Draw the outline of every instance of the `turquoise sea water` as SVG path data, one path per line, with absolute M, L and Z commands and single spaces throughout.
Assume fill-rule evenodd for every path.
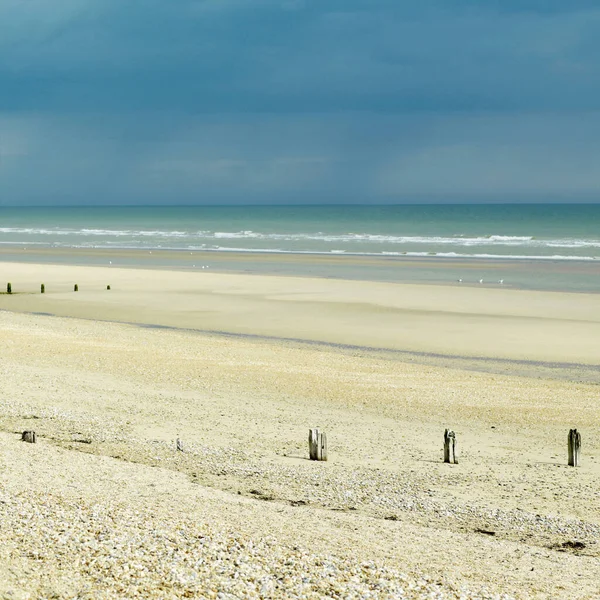
M 0 244 L 8 244 L 87 248 L 133 248 L 232 251 L 305 252 L 424 256 L 433 254 L 451 257 L 495 257 L 573 259 L 585 260 L 600 259 L 600 205 L 403 205 L 396 206 L 218 207 L 110 207 L 88 208 L 0 208 Z
M 474 261 L 495 266 L 491 275 L 481 269 L 482 276 L 502 279 L 504 271 L 498 267 L 504 262 L 520 273 L 518 287 L 529 287 L 600 291 L 597 275 L 600 265 L 600 205 L 516 205 L 405 205 L 383 206 L 125 207 L 34 208 L 0 208 L 0 250 L 27 248 L 31 250 L 49 248 L 169 250 L 213 253 L 215 264 L 226 253 L 242 253 L 346 255 L 399 259 L 393 264 L 401 265 L 403 260 L 424 257 L 435 264 L 425 261 L 420 272 L 407 271 L 400 278 L 438 281 L 436 274 L 422 275 L 431 269 L 449 267 L 459 261 Z M 362 276 L 356 273 L 327 271 L 324 276 Z M 528 283 L 529 273 L 554 274 L 549 278 L 544 276 Z M 384 270 L 374 278 L 392 280 L 395 276 Z M 457 279 L 462 277 L 460 264 L 456 272 Z M 471 279 L 478 280 L 474 270 Z

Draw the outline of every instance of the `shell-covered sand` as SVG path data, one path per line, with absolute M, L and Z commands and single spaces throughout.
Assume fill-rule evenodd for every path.
M 208 291 L 188 290 L 189 274 L 168 274 L 176 301 L 144 300 L 162 272 L 111 271 L 111 290 L 86 291 L 83 269 L 27 266 L 30 270 L 8 272 L 15 288 L 32 288 L 35 277 L 64 287 L 54 294 L 2 296 L 0 320 L 0 594 L 8 598 L 600 598 L 600 391 L 596 354 L 575 365 L 576 344 L 570 339 L 543 349 L 545 339 L 569 325 L 568 298 L 540 294 L 521 309 L 509 290 L 504 314 L 502 298 L 456 300 L 464 308 L 445 315 L 437 337 L 425 327 L 414 354 L 370 350 L 364 330 L 353 340 L 348 315 L 361 309 L 375 328 L 373 347 L 385 336 L 384 292 L 376 289 L 369 309 L 366 283 L 345 286 L 352 309 L 338 310 L 340 289 L 333 281 L 326 300 L 308 279 L 305 300 L 292 303 L 290 322 L 279 322 L 289 301 L 277 295 L 284 278 L 268 278 L 263 297 L 274 309 L 257 319 L 256 290 L 250 295 L 247 277 L 232 292 L 233 277 L 211 276 L 212 296 L 232 294 L 230 331 L 272 336 L 252 338 L 106 322 L 97 319 L 198 326 Z M 524 339 L 531 362 L 514 362 L 521 350 L 504 339 L 497 354 L 479 353 L 496 361 L 420 355 L 418 351 L 450 346 L 452 315 L 462 346 L 475 349 L 482 332 L 469 329 L 468 320 L 487 312 L 486 318 L 506 321 L 509 332 L 522 320 L 531 336 L 539 327 L 541 340 Z M 592 347 L 599 318 L 592 309 L 599 298 L 582 294 L 572 319 L 574 331 L 582 331 L 582 347 Z M 317 426 L 328 433 L 329 462 L 308 461 L 308 428 Z M 580 467 L 567 467 L 567 432 L 576 426 L 584 439 Z M 457 432 L 459 465 L 442 464 L 442 435 L 447 426 Z M 308 334 L 294 314 L 330 323 L 320 336 Z M 357 344 L 350 348 L 277 339 L 277 327 L 289 337 Z M 410 307 L 390 307 L 390 324 L 410 320 Z M 87 279 L 107 281 L 107 269 L 86 268 Z M 87 319 L 15 313 L 11 311 L 62 312 Z M 204 319 L 210 329 L 225 316 L 217 308 Z M 19 441 L 23 430 L 36 430 L 37 444 Z M 79 295 L 66 289 L 76 276 L 81 281 Z M 428 291 L 421 289 L 408 293 L 407 304 Z M 432 298 L 424 311 L 438 311 Z

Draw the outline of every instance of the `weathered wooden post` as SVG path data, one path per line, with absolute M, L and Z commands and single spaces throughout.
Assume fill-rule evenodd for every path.
M 79 288 L 78 289 L 78 284 L 75 284 L 74 287 L 74 292 L 78 292 Z
M 309 429 L 309 456 L 310 460 L 317 460 L 317 447 L 318 433 L 319 433 L 318 429 Z
M 327 461 L 328 457 L 327 448 L 327 438 L 325 433 L 321 433 L 318 428 L 309 429 L 309 456 L 310 460 Z
M 11 283 L 7 283 L 7 294 L 12 294 L 12 287 Z
M 452 430 L 446 429 L 444 435 L 444 463 L 451 463 L 458 464 L 458 460 L 456 454 L 456 438 L 455 434 Z
M 26 442 L 31 443 L 36 443 L 36 433 L 33 431 L 23 431 L 21 439 Z
M 570 429 L 568 437 L 568 465 L 570 466 L 577 467 L 579 462 L 579 454 L 581 446 L 581 436 L 577 429 Z
M 184 448 L 183 443 L 180 439 L 181 438 L 177 438 L 176 441 L 176 450 L 182 452 L 184 452 Z
M 318 451 L 317 460 L 324 461 L 328 461 L 327 446 L 327 437 L 325 433 L 320 433 L 318 441 Z
M 42 283 L 40 289 L 41 294 L 44 294 L 45 292 L 45 284 Z

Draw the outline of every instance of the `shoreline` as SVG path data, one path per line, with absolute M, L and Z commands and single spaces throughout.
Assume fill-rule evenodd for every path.
M 521 259 L 499 258 L 371 255 L 346 253 L 252 252 L 205 250 L 200 251 L 155 249 L 59 248 L 13 247 L 4 244 L 0 249 L 0 268 L 3 263 L 44 264 L 78 266 L 106 266 L 112 261 L 122 269 L 177 270 L 183 272 L 199 271 L 207 263 L 214 272 L 240 274 L 275 275 L 286 277 L 312 277 L 326 279 L 407 283 L 417 283 L 425 285 L 521 289 L 535 291 L 547 291 L 600 294 L 600 260 Z
M 600 261 L 599 257 L 556 255 L 465 254 L 437 252 L 395 251 L 369 252 L 361 252 L 346 250 L 290 250 L 259 248 L 240 248 L 230 247 L 216 248 L 144 246 L 75 246 L 20 242 L 4 242 L 0 248 L 7 253 L 18 251 L 38 250 L 39 254 L 56 252 L 72 254 L 101 253 L 110 253 L 121 255 L 141 253 L 165 253 L 182 254 L 193 253 L 197 255 L 241 255 L 316 257 L 329 257 L 357 259 L 410 260 L 421 261 L 434 260 L 467 262 L 471 261 L 514 262 L 519 263 L 524 261 L 535 262 L 540 261 L 592 263 Z

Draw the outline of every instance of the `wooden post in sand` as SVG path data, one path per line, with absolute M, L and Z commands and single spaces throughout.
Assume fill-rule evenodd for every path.
M 324 461 L 328 461 L 327 446 L 327 437 L 325 433 L 320 433 L 318 441 L 318 455 L 317 460 Z
M 11 283 L 7 283 L 7 294 L 12 294 L 12 287 Z
M 321 433 L 318 428 L 309 429 L 309 456 L 310 460 L 327 461 L 328 457 L 327 448 L 327 438 L 325 433 Z
M 40 289 L 41 294 L 44 294 L 45 292 L 45 284 L 42 283 Z
M 309 456 L 310 460 L 317 460 L 317 442 L 319 433 L 318 429 L 309 429 Z
M 444 463 L 451 463 L 458 464 L 456 453 L 456 437 L 454 432 L 446 428 L 444 435 Z
M 24 431 L 21 438 L 23 442 L 24 441 L 30 443 L 36 443 L 36 433 L 33 431 Z
M 75 284 L 74 287 L 74 292 L 78 292 L 79 288 L 78 289 L 78 284 Z
M 176 450 L 182 452 L 184 452 L 184 448 L 183 443 L 180 439 L 181 438 L 177 438 L 176 441 Z
M 111 289 L 111 286 L 109 285 L 107 285 L 106 289 L 109 290 Z
M 579 460 L 579 454 L 581 446 L 581 436 L 577 429 L 570 429 L 568 437 L 568 465 L 574 467 L 578 466 Z

